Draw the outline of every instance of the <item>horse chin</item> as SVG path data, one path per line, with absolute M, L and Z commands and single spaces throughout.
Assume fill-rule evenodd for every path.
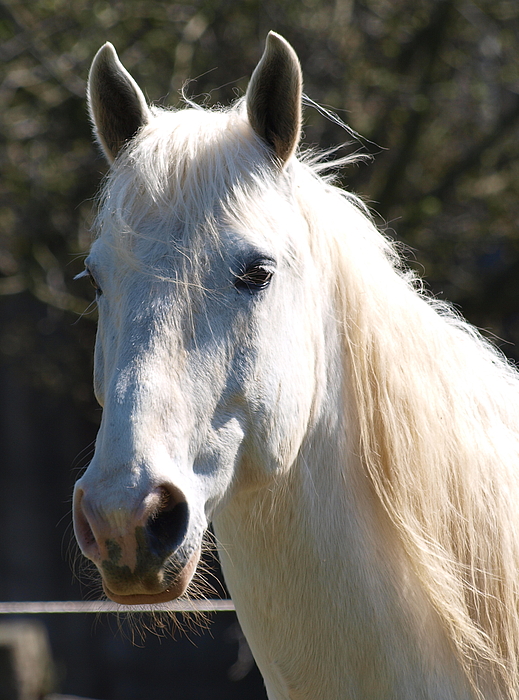
M 186 565 L 169 586 L 163 590 L 156 593 L 142 593 L 122 594 L 112 591 L 107 585 L 103 580 L 103 589 L 108 598 L 114 602 L 123 605 L 151 605 L 173 601 L 182 595 L 186 590 L 195 572 L 200 556 L 200 550 L 197 550 L 193 555 Z

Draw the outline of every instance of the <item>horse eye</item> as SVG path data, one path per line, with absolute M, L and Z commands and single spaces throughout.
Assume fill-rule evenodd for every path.
M 248 291 L 251 293 L 265 289 L 269 285 L 274 273 L 273 264 L 266 261 L 264 262 L 258 262 L 254 263 L 241 274 L 236 276 L 235 287 L 241 291 Z
M 90 274 L 89 278 L 90 280 L 91 285 L 93 286 L 96 291 L 97 294 L 101 294 L 102 292 L 101 288 L 99 286 L 96 281 L 94 277 Z
M 88 276 L 89 281 L 96 291 L 96 296 L 102 295 L 102 291 L 95 278 L 89 269 L 85 268 L 83 271 L 74 277 L 75 280 L 83 278 Z

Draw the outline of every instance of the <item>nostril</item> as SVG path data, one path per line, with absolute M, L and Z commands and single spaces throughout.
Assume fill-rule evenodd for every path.
M 159 493 L 159 500 L 157 508 L 157 515 L 161 512 L 166 512 L 171 510 L 175 507 L 176 503 L 181 502 L 183 498 L 182 494 L 176 490 L 168 490 L 165 486 L 161 486 L 157 489 Z
M 167 556 L 178 548 L 184 540 L 188 530 L 189 514 L 188 506 L 184 496 L 179 490 L 173 487 L 160 486 L 160 499 L 155 512 L 150 515 L 147 522 L 147 530 L 150 537 L 150 544 L 157 554 Z
M 96 539 L 84 510 L 83 503 L 83 492 L 78 490 L 75 495 L 73 511 L 73 519 L 75 536 L 82 552 L 89 558 L 94 559 L 99 556 L 99 551 Z
M 96 540 L 89 523 L 85 520 L 82 526 L 81 538 L 86 548 L 90 548 L 96 544 Z

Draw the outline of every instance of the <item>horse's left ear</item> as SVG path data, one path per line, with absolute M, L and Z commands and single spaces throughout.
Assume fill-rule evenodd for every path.
M 294 50 L 284 38 L 271 31 L 267 38 L 264 54 L 253 73 L 246 95 L 247 112 L 250 123 L 255 132 L 272 148 L 279 161 L 284 164 L 294 152 L 299 142 L 301 128 L 302 94 L 302 75 L 299 61 Z
M 106 43 L 98 52 L 94 58 L 89 75 L 87 92 L 89 110 L 94 126 L 94 132 L 108 160 L 112 162 L 120 150 L 149 119 L 150 112 L 143 94 L 135 81 L 121 63 L 112 44 Z

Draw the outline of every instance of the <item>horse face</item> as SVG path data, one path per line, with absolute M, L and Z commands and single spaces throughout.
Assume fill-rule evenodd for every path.
M 242 489 L 259 488 L 292 463 L 313 415 L 316 377 L 322 364 L 312 316 L 318 312 L 319 276 L 303 238 L 309 235 L 289 189 L 285 164 L 294 149 L 299 132 L 300 70 L 292 49 L 280 38 L 271 37 L 263 58 L 253 76 L 247 102 L 248 117 L 241 120 L 241 134 L 271 174 L 266 185 L 256 188 L 253 207 L 235 198 L 233 215 L 232 192 L 221 192 L 227 207 L 201 201 L 189 232 L 176 243 L 169 202 L 164 210 L 150 203 L 145 225 L 153 230 L 129 237 L 131 252 L 122 241 L 122 232 L 107 217 L 85 265 L 98 291 L 99 323 L 95 359 L 95 391 L 104 410 L 94 458 L 74 490 L 74 529 L 83 553 L 97 564 L 108 596 L 120 603 L 163 602 L 182 594 L 196 569 L 204 531 L 214 514 Z M 156 126 L 157 113 L 148 110 L 144 98 L 109 46 L 102 49 L 94 61 L 88 91 L 97 135 L 109 160 L 116 160 L 104 209 L 112 209 L 110 189 L 135 169 L 138 149 L 128 158 L 118 149 L 139 130 L 141 140 L 162 130 Z M 288 112 L 271 118 L 264 93 L 274 94 L 272 60 L 281 76 Z M 172 125 L 167 134 L 183 132 L 179 125 L 217 117 L 191 110 L 166 116 Z M 158 200 L 141 182 L 134 185 L 134 199 Z M 179 155 L 190 150 L 180 145 Z M 281 128 L 272 127 L 280 118 Z
M 102 573 L 106 594 L 121 603 L 157 602 L 178 596 L 187 585 L 198 561 L 203 533 L 214 514 L 240 489 L 258 488 L 292 463 L 311 418 L 318 360 L 309 322 L 319 296 L 319 279 L 308 254 L 288 254 L 274 234 L 271 217 L 257 218 L 255 228 L 235 222 L 220 223 L 217 237 L 200 250 L 186 253 L 191 259 L 186 272 L 185 250 L 166 257 L 157 247 L 153 264 L 127 261 L 110 239 L 112 234 L 102 232 L 87 259 L 86 265 L 98 288 L 99 325 L 95 361 L 95 389 L 104 412 L 92 462 L 76 486 L 74 504 L 76 535 L 84 553 L 96 563 Z M 275 210 L 278 230 L 294 228 L 297 215 L 290 204 L 274 192 L 260 209 Z M 205 260 L 193 286 L 195 260 Z M 168 257 L 164 275 L 156 272 L 163 258 Z

